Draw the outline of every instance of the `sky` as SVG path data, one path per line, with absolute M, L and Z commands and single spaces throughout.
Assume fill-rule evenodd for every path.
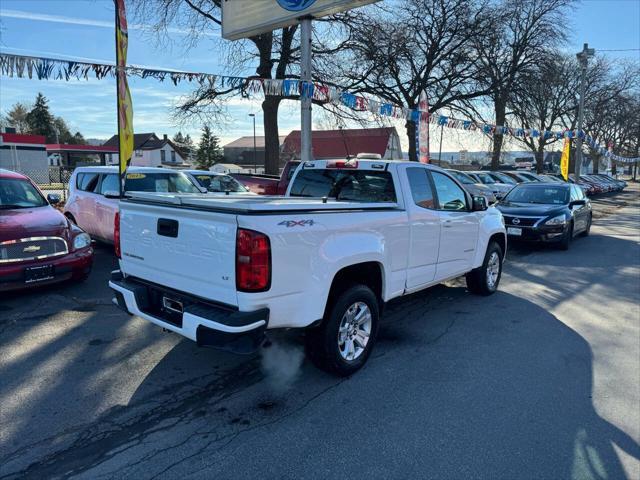
M 0 0 L 0 51 L 17 54 L 114 62 L 113 0 Z M 49 100 L 50 108 L 55 115 L 61 116 L 70 124 L 72 131 L 80 130 L 85 137 L 106 139 L 116 132 L 115 82 L 111 79 L 70 81 L 56 80 L 44 81 L 1 77 L 0 82 L 0 112 L 5 113 L 16 102 L 32 103 L 37 93 L 42 92 Z M 607 57 L 640 61 L 640 51 L 608 51 L 640 48 L 640 0 L 582 0 L 567 16 L 567 27 L 570 31 L 570 51 L 578 52 L 586 42 Z M 210 29 L 191 46 L 188 34 L 177 25 L 172 25 L 168 37 L 161 41 L 143 24 L 139 24 L 130 13 L 128 64 L 223 74 L 229 72 L 218 54 L 221 41 L 218 30 Z M 170 111 L 189 90 L 188 84 L 175 87 L 169 80 L 161 83 L 153 79 L 129 78 L 134 108 L 134 128 L 136 132 L 152 132 L 172 135 L 179 130 L 198 138 L 202 123 L 196 119 L 184 124 L 175 124 Z M 242 135 L 253 135 L 253 125 L 249 113 L 257 113 L 257 135 L 262 133 L 260 102 L 255 100 L 235 99 L 228 105 L 229 121 L 211 126 L 224 144 Z M 445 129 L 442 151 L 487 150 L 489 141 L 480 134 Z M 299 128 L 299 107 L 297 102 L 288 101 L 283 104 L 279 117 L 280 135 Z M 403 122 L 397 122 L 396 127 L 407 150 Z M 314 113 L 314 128 L 320 128 L 324 125 L 322 115 Z M 432 152 L 438 143 L 432 140 Z

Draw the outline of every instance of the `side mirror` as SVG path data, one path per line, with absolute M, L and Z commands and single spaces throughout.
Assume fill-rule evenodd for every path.
M 120 197 L 120 196 L 119 192 L 115 191 L 107 191 L 103 194 L 106 198 L 115 199 L 119 199 Z
M 197 187 L 201 194 L 202 193 L 208 193 L 208 192 L 207 188 L 200 186 Z
M 488 206 L 486 198 L 483 196 L 474 196 L 473 198 L 472 207 L 472 211 L 483 211 L 487 210 Z
M 48 203 L 52 205 L 56 205 L 60 203 L 61 199 L 61 196 L 58 194 L 53 194 L 51 193 L 47 195 L 47 199 Z
M 582 206 L 586 205 L 586 200 L 582 199 L 583 200 L 575 200 L 570 202 L 569 204 L 569 208 L 573 208 L 575 206 Z

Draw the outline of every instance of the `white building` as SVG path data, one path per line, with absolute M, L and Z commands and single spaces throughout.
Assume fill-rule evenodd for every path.
M 142 133 L 140 134 L 134 134 L 134 150 L 131 161 L 132 166 L 162 167 L 177 168 L 187 168 L 192 165 L 186 163 L 175 144 L 165 134 L 161 140 L 155 133 Z M 107 165 L 117 165 L 119 160 L 119 154 L 108 154 L 106 162 Z M 118 147 L 119 143 L 118 135 L 114 135 L 103 145 L 110 147 Z
M 26 174 L 38 183 L 48 183 L 49 173 L 49 166 L 48 162 L 44 136 L 9 133 L 0 133 L 0 168 L 16 171 Z

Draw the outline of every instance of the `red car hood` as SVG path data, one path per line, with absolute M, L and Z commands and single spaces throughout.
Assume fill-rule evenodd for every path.
M 49 205 L 44 207 L 4 210 L 0 210 L 0 242 L 28 237 L 43 236 L 58 236 L 69 240 L 69 227 L 68 220 L 58 211 Z

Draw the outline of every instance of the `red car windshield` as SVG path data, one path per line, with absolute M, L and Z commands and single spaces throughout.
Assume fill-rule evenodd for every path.
M 48 203 L 34 186 L 27 180 L 8 178 L 0 178 L 0 209 L 8 209 L 31 208 L 46 206 Z

